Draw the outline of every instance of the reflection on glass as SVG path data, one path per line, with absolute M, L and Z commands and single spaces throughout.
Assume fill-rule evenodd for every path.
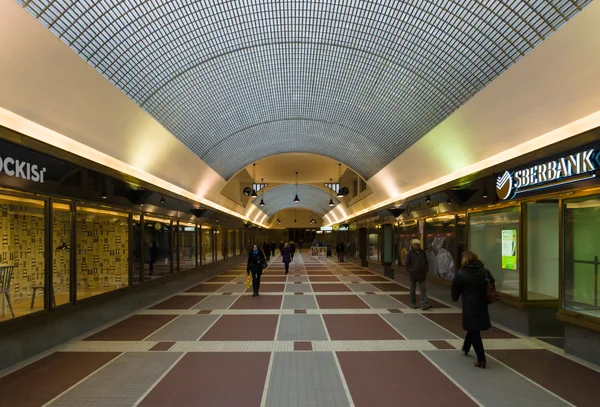
M 133 229 L 132 256 L 132 284 L 139 284 L 141 281 L 141 271 L 142 263 L 141 265 L 142 247 L 142 239 L 141 235 L 142 231 L 141 218 L 139 214 L 134 214 L 132 218 L 133 222 L 132 225 Z
M 180 270 L 187 270 L 196 267 L 195 231 L 195 225 L 191 223 L 180 223 L 179 227 L 180 231 L 179 235 L 180 237 L 179 254 Z
M 563 305 L 567 309 L 594 316 L 600 317 L 600 233 L 600 195 L 568 200 L 564 202 L 564 282 Z
M 44 253 L 45 248 L 44 235 L 45 226 L 44 207 L 44 202 L 40 201 L 0 195 L 0 235 L 2 239 L 0 243 L 0 321 L 29 314 L 44 309 L 44 287 L 45 281 L 44 268 Z M 8 297 L 4 293 L 8 293 Z
M 144 256 L 145 260 L 144 279 L 146 280 L 152 278 L 160 277 L 171 273 L 172 245 L 172 236 L 171 223 L 169 219 L 152 216 L 145 216 L 144 221 L 145 225 L 144 234 Z
M 456 264 L 459 264 L 452 254 L 456 252 L 456 227 L 454 214 L 425 219 L 424 240 L 424 248 L 428 259 L 429 269 L 429 275 L 442 278 L 448 280 L 452 280 L 454 276 Z
M 235 232 L 232 230 L 228 230 L 227 233 L 227 247 L 228 257 L 233 257 L 235 254 Z
M 202 226 L 202 264 L 208 264 L 214 262 L 213 255 L 213 243 L 212 228 L 208 226 Z
M 558 201 L 553 202 L 527 203 L 527 300 L 545 300 L 558 298 L 559 282 L 559 260 L 558 256 L 559 240 L 559 208 Z
M 469 214 L 469 249 L 479 255 L 479 256 L 495 278 L 497 290 L 513 296 L 519 296 L 518 243 L 519 217 L 519 211 L 516 207 L 506 209 Z
M 239 255 L 242 253 L 242 232 L 238 230 L 236 232 L 235 230 L 236 240 L 236 254 Z
M 55 306 L 66 304 L 70 302 L 70 264 L 71 242 L 71 215 L 70 206 L 66 204 L 53 203 L 53 243 L 54 247 L 53 258 L 53 286 L 54 302 Z
M 77 254 L 77 299 L 81 299 L 94 296 L 128 286 L 129 242 L 128 217 L 125 213 L 113 211 L 98 210 L 91 208 L 78 207 L 76 220 Z

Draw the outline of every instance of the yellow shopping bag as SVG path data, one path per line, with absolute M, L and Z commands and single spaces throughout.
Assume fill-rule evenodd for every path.
M 247 289 L 251 287 L 252 282 L 251 281 L 251 276 L 249 275 L 248 274 L 246 280 L 245 284 Z

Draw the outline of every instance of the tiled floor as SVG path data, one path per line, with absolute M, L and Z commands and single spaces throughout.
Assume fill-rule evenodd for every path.
M 0 374 L 0 406 L 161 406 L 336 407 L 439 406 L 598 406 L 600 395 L 600 370 L 563 355 L 560 349 L 538 339 L 521 337 L 496 326 L 483 334 L 488 353 L 488 368 L 484 370 L 473 368 L 474 355 L 465 357 L 460 351 L 462 331 L 460 310 L 433 298 L 431 310 L 409 309 L 407 288 L 352 264 L 314 260 L 298 254 L 287 277 L 278 257 L 265 272 L 259 297 L 253 298 L 251 290 L 246 290 L 244 266 L 239 265 L 222 274 L 154 304 L 79 341 L 72 342 L 18 370 Z

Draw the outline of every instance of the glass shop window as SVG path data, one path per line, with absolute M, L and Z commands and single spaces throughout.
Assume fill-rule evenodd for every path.
M 564 252 L 563 283 L 563 306 L 567 309 L 600 318 L 600 195 L 566 200 L 563 203 L 564 235 L 563 248 Z
M 520 288 L 518 262 L 520 253 L 518 253 L 520 214 L 518 206 L 499 210 L 470 213 L 468 217 L 469 223 L 468 235 L 469 249 L 478 255 L 492 274 L 496 281 L 496 287 L 498 291 L 518 298 Z
M 70 276 L 71 266 L 70 262 L 71 244 L 71 212 L 70 205 L 59 203 L 53 203 L 53 244 L 54 248 L 53 257 L 53 284 L 54 306 L 58 306 L 70 303 Z
M 411 247 L 411 241 L 414 239 L 420 239 L 419 229 L 417 220 L 407 220 L 399 223 L 397 231 L 398 231 L 398 247 L 397 251 L 399 258 L 399 265 L 403 267 L 407 254 Z
M 78 207 L 76 218 L 77 257 L 77 300 L 91 297 L 128 286 L 129 244 L 129 229 L 127 213 L 90 208 Z
M 11 319 L 39 311 L 44 310 L 45 282 L 45 241 L 44 237 L 45 227 L 45 205 L 43 201 L 0 195 L 0 321 Z
M 429 267 L 429 275 L 445 279 L 446 280 L 452 280 L 456 271 L 456 266 L 460 264 L 455 257 L 457 251 L 456 248 L 457 241 L 456 236 L 456 218 L 453 214 L 425 219 L 424 242 L 424 249 L 427 255 Z
M 194 223 L 187 223 L 179 222 L 179 229 L 180 242 L 179 247 L 179 260 L 180 264 L 179 267 L 180 271 L 191 269 L 196 267 L 196 261 L 195 232 L 196 228 Z
M 213 244 L 212 227 L 204 225 L 202 228 L 202 264 L 208 264 L 214 262 L 213 255 Z
M 554 300 L 558 298 L 559 288 L 559 210 L 558 199 L 553 202 L 542 202 L 528 203 L 526 220 L 527 224 L 527 300 Z
M 170 274 L 171 272 L 171 262 L 174 256 L 173 247 L 173 237 L 171 221 L 169 218 L 165 218 L 145 215 L 144 220 L 145 229 L 144 230 L 144 241 L 142 249 L 144 252 L 144 280 L 152 279 Z

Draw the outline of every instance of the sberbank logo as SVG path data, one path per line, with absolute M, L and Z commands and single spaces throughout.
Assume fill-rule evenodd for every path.
M 20 178 L 35 182 L 44 183 L 44 175 L 46 171 L 46 167 L 39 167 L 38 165 L 9 157 L 0 157 L 0 173 L 2 172 L 11 177 Z
M 599 158 L 600 158 L 594 148 L 561 157 L 545 163 L 534 165 L 524 169 L 512 172 L 506 171 L 496 179 L 496 191 L 498 198 L 502 200 L 509 199 L 522 192 L 530 192 L 542 189 L 554 187 L 590 179 L 596 177 L 596 171 L 600 165 Z

